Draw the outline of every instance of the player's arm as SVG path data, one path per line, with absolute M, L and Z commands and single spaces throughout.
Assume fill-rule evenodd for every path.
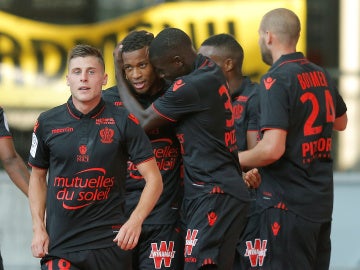
M 31 247 L 33 256 L 39 258 L 45 256 L 48 252 L 49 239 L 48 235 L 46 231 L 45 222 L 46 196 L 47 196 L 47 185 L 46 178 L 47 170 L 39 168 L 33 167 L 30 175 L 29 192 L 29 200 L 30 208 L 32 219 L 33 233 L 33 237 Z
M 247 138 L 247 149 L 249 149 L 254 148 L 258 141 L 259 130 L 258 132 L 260 115 L 259 109 L 260 105 L 259 104 L 259 97 L 257 93 L 258 91 L 257 87 L 252 90 L 256 92 L 249 98 L 248 103 L 246 114 L 248 119 L 246 136 Z
M 348 120 L 347 115 L 347 113 L 345 113 L 339 117 L 336 118 L 334 122 L 333 129 L 334 130 L 338 131 L 342 131 L 345 130 L 345 129 L 347 125 Z
M 243 179 L 248 187 L 249 188 L 257 188 L 260 186 L 261 182 L 261 176 L 257 168 L 252 168 L 250 171 L 249 169 L 242 166 L 243 170 L 247 172 L 243 174 Z M 257 144 L 258 135 L 258 131 L 249 130 L 246 132 L 247 140 L 247 149 L 251 149 L 255 147 Z
M 248 130 L 246 134 L 247 140 L 247 149 L 251 149 L 256 146 L 257 142 L 258 135 L 258 131 L 250 130 Z
M 14 184 L 27 196 L 28 194 L 29 180 L 30 174 L 28 169 L 24 162 L 17 152 L 14 146 L 13 139 L 9 137 L 5 138 L 0 138 L 0 159 L 2 163 L 5 170 Z
M 285 130 L 277 129 L 270 129 L 265 131 L 262 140 L 259 141 L 255 147 L 249 150 L 239 152 L 238 154 L 240 163 L 242 167 L 246 167 L 251 168 L 260 167 L 268 165 L 276 161 L 284 154 L 285 150 L 286 137 L 287 133 Z
M 133 249 L 137 245 L 141 231 L 141 226 L 145 219 L 150 213 L 156 204 L 162 192 L 163 188 L 162 178 L 156 162 L 154 158 L 137 165 L 138 170 L 144 178 L 146 182 L 145 186 L 143 190 L 137 206 L 132 213 L 129 219 L 122 227 L 114 240 L 118 245 L 121 248 L 125 250 Z

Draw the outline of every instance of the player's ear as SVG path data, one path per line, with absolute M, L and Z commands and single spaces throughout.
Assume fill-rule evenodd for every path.
M 183 59 L 179 56 L 178 55 L 173 57 L 173 62 L 177 65 L 182 66 L 184 63 Z
M 235 64 L 234 63 L 233 59 L 231 58 L 226 58 L 224 61 L 224 69 L 227 73 L 228 72 L 234 69 Z
M 105 72 L 102 85 L 106 85 L 108 80 L 108 74 L 106 73 Z

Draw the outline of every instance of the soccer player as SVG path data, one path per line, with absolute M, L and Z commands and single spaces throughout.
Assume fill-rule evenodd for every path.
M 233 114 L 235 122 L 235 128 L 238 151 L 242 151 L 253 148 L 259 139 L 258 135 L 259 123 L 259 112 L 258 89 L 258 84 L 251 81 L 249 77 L 243 75 L 242 69 L 244 57 L 243 49 L 236 39 L 231 34 L 218 34 L 210 37 L 203 42 L 198 50 L 199 53 L 212 59 L 216 64 L 220 66 L 227 80 L 231 97 L 233 110 Z M 244 269 L 243 264 L 244 253 L 243 244 L 247 242 L 250 236 L 254 238 L 254 233 L 256 233 L 254 221 L 258 220 L 254 217 L 250 217 L 259 213 L 256 210 L 256 189 L 260 183 L 254 186 L 250 189 L 251 201 L 251 207 L 248 213 L 248 221 L 245 228 L 241 235 L 235 256 L 234 266 L 233 270 Z M 245 265 L 249 262 L 245 257 Z M 243 168 L 244 171 L 250 168 Z
M 135 116 L 131 115 L 123 108 L 119 108 L 102 100 L 102 87 L 107 81 L 103 57 L 99 50 L 89 45 L 77 45 L 69 52 L 67 81 L 72 95 L 66 103 L 42 113 L 35 124 L 29 158 L 29 163 L 32 167 L 29 188 L 29 198 L 33 224 L 32 254 L 41 259 L 41 269 L 77 269 L 86 270 L 121 269 L 125 270 L 132 269 L 131 251 L 137 244 L 140 235 L 142 223 L 154 207 L 162 191 L 162 179 L 154 157 L 150 142 Z M 128 220 L 124 214 L 124 196 L 127 161 L 130 158 L 146 182 L 138 203 Z
M 18 188 L 27 196 L 28 194 L 28 190 L 30 174 L 28 169 L 23 160 L 19 155 L 15 149 L 12 135 L 10 131 L 4 110 L 0 106 L 0 159 L 3 166 L 9 177 Z M 0 255 L 0 270 L 3 270 L 3 266 L 1 254 Z
M 127 90 L 121 69 L 116 68 L 119 92 L 125 106 L 132 112 L 138 116 L 142 125 L 146 131 L 175 122 L 177 137 L 181 144 L 181 149 L 184 165 L 184 190 L 183 211 L 186 229 L 184 269 L 231 269 L 237 240 L 245 224 L 249 201 L 249 194 L 244 181 L 239 181 L 242 175 L 237 156 L 237 150 L 231 102 L 226 84 L 225 78 L 220 68 L 208 58 L 197 54 L 188 35 L 180 29 L 174 28 L 166 28 L 159 33 L 152 42 L 149 49 L 150 60 L 160 77 L 173 81 L 171 87 L 160 97 L 153 102 L 146 110 L 141 110 Z M 116 67 L 121 65 L 121 44 L 115 52 Z
M 239 152 L 239 159 L 242 166 L 253 167 L 262 166 L 262 182 L 258 190 L 257 207 L 262 210 L 258 227 L 260 237 L 244 243 L 244 256 L 248 257 L 249 269 L 312 269 L 316 270 L 329 269 L 331 243 L 330 238 L 333 203 L 333 175 L 332 138 L 333 130 L 345 130 L 347 123 L 346 106 L 334 83 L 325 69 L 307 60 L 302 53 L 296 51 L 301 26 L 298 16 L 288 9 L 280 8 L 270 11 L 263 16 L 259 29 L 259 43 L 263 61 L 271 66 L 268 72 L 261 78 L 259 95 L 261 112 L 260 117 L 260 128 L 264 136 L 253 149 Z
M 133 263 L 134 269 L 162 269 L 183 270 L 184 241 L 179 227 L 180 217 L 179 211 L 182 198 L 182 182 L 181 171 L 182 163 L 179 143 L 173 128 L 165 127 L 158 127 L 148 133 L 163 181 L 163 192 L 154 209 L 143 223 L 142 230 L 138 244 L 133 251 Z M 148 48 L 155 35 L 143 30 L 130 32 L 121 42 L 122 48 L 123 70 L 132 94 L 145 110 L 155 100 L 162 95 L 169 86 L 168 82 L 158 77 L 148 57 Z M 131 214 L 138 201 L 145 184 L 144 180 L 139 174 L 135 165 L 129 160 L 126 184 L 126 199 L 125 210 L 127 215 Z M 119 95 L 117 85 L 103 91 L 103 99 L 118 105 L 122 105 Z
M 235 126 L 238 151 L 242 151 L 254 147 L 258 140 L 258 120 L 259 116 L 258 93 L 258 83 L 252 82 L 248 76 L 244 76 L 242 70 L 244 55 L 243 48 L 239 43 L 232 35 L 223 33 L 211 36 L 203 42 L 198 50 L 199 53 L 212 59 L 222 70 L 225 76 L 229 86 L 229 91 L 231 96 Z

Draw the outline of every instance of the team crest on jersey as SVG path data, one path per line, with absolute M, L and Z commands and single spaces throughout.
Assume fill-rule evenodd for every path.
M 154 264 L 155 269 L 161 269 L 161 268 L 164 263 L 165 268 L 170 268 L 171 266 L 171 262 L 175 255 L 174 246 L 174 241 L 169 241 L 169 242 L 168 246 L 166 241 L 161 241 L 159 248 L 157 244 L 158 243 L 151 243 L 151 252 L 149 258 L 153 258 Z
M 79 147 L 79 151 L 81 155 L 85 155 L 87 151 L 87 149 L 86 145 L 82 145 Z
M 267 78 L 263 80 L 265 87 L 266 90 L 269 90 L 276 81 L 277 80 L 270 77 Z
M 266 254 L 267 249 L 266 248 L 267 244 L 267 240 L 262 240 L 257 238 L 254 240 L 254 244 L 250 241 L 246 241 L 246 247 L 247 247 L 246 251 L 244 255 L 245 257 L 249 257 L 251 267 L 263 266 L 264 261 Z
M 100 133 L 101 141 L 102 143 L 107 144 L 111 143 L 113 142 L 113 138 L 114 134 L 115 133 L 113 129 L 106 127 L 103 129 L 101 129 L 99 133 Z
M 81 155 L 77 155 L 77 162 L 89 162 L 89 157 L 90 156 L 86 155 L 87 151 L 87 146 L 85 145 L 81 145 L 81 147 L 80 145 L 78 149 L 80 154 Z

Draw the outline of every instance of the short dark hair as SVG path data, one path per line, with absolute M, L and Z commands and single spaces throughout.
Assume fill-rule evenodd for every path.
M 202 43 L 201 46 L 211 46 L 223 49 L 226 53 L 230 54 L 235 58 L 241 63 L 243 62 L 244 54 L 243 48 L 235 38 L 235 37 L 229 34 L 224 33 L 211 36 Z
M 150 49 L 150 57 L 157 57 L 160 55 L 165 55 L 169 53 L 175 53 L 180 52 L 187 49 L 192 48 L 192 43 L 190 37 L 183 31 L 177 28 L 165 28 L 155 37 L 151 44 Z
M 122 52 L 128 52 L 135 51 L 141 49 L 146 46 L 150 46 L 151 43 L 154 38 L 153 34 L 147 31 L 143 30 L 140 30 L 136 31 L 136 30 L 131 32 L 121 41 L 122 47 Z
M 81 57 L 93 56 L 97 57 L 99 61 L 102 65 L 105 71 L 105 64 L 103 56 L 101 51 L 97 48 L 87 44 L 78 44 L 71 49 L 68 56 L 68 64 L 72 58 Z

